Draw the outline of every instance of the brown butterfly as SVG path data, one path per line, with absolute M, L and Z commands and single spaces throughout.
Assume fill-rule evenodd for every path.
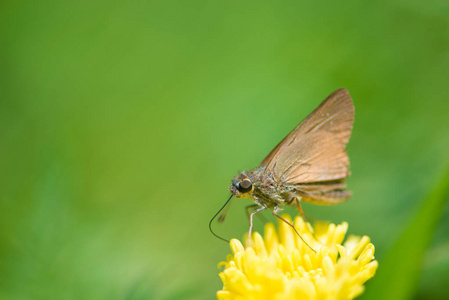
M 350 137 L 354 120 L 354 106 L 348 91 L 344 89 L 339 89 L 333 93 L 277 145 L 267 156 L 259 166 L 249 171 L 244 171 L 234 178 L 229 188 L 232 194 L 226 203 L 210 222 L 209 227 L 213 220 L 233 197 L 253 199 L 254 203 L 246 208 L 255 208 L 249 216 L 250 222 L 249 237 L 253 228 L 253 217 L 256 213 L 269 209 L 273 209 L 272 213 L 295 229 L 291 223 L 279 216 L 278 212 L 282 210 L 282 206 L 296 204 L 299 211 L 303 216 L 300 201 L 310 202 L 320 205 L 331 205 L 346 201 L 352 194 L 345 189 L 346 185 L 344 181 L 350 174 L 349 167 L 349 161 L 346 151 L 346 146 Z M 223 221 L 226 215 L 225 211 L 218 220 Z

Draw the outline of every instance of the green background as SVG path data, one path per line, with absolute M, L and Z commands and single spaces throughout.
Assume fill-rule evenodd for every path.
M 383 261 L 412 220 L 439 178 L 449 153 L 449 1 L 287 1 L 283 2 L 205 1 L 82 1 L 1 1 L 0 12 L 0 299 L 213 299 L 221 285 L 216 264 L 230 252 L 228 245 L 210 235 L 207 224 L 228 197 L 230 180 L 241 170 L 254 168 L 275 145 L 331 92 L 343 86 L 351 92 L 356 108 L 355 128 L 348 147 L 352 173 L 348 183 L 355 196 L 339 206 L 322 207 L 305 204 L 304 209 L 311 219 L 350 223 L 349 233 L 371 236 L 382 271 Z M 419 265 L 419 277 L 410 299 L 449 299 L 449 207 L 445 205 L 435 233 L 425 233 L 432 241 Z M 220 236 L 240 238 L 249 227 L 243 209 L 249 200 L 234 201 L 226 223 L 214 226 Z M 421 244 L 419 236 L 404 248 Z M 367 284 L 367 290 L 376 283 L 376 277 Z

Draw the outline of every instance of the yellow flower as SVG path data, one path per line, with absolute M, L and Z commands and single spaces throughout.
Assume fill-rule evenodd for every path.
M 278 234 L 272 223 L 266 224 L 264 239 L 256 231 L 251 238 L 249 247 L 244 248 L 241 242 L 236 239 L 232 239 L 230 244 L 233 254 L 228 255 L 226 262 L 221 262 L 219 266 L 225 265 L 224 269 L 219 275 L 223 283 L 223 289 L 217 292 L 218 300 L 237 299 L 253 299 L 257 300 L 268 299 L 333 299 L 352 299 L 360 295 L 364 289 L 363 284 L 375 274 L 378 264 L 374 257 L 374 247 L 367 236 L 360 237 L 351 236 L 342 245 L 348 226 L 345 222 L 339 225 L 322 223 L 315 224 L 314 228 L 308 223 L 304 222 L 302 218 L 297 217 L 294 223 L 295 227 L 305 240 L 316 252 L 308 247 L 287 224 L 280 220 Z M 291 220 L 288 215 L 283 215 L 284 219 Z

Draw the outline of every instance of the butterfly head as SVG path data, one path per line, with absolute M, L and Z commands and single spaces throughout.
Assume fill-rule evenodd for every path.
M 252 198 L 252 193 L 254 189 L 254 184 L 252 179 L 247 172 L 242 172 L 237 176 L 233 178 L 232 183 L 229 188 L 229 189 L 232 193 L 232 194 L 238 198 Z

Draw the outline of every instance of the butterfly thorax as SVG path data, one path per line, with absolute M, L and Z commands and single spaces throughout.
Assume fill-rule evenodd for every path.
M 230 187 L 229 188 L 233 195 L 239 198 L 244 198 L 251 199 L 260 206 L 271 207 L 278 205 L 288 204 L 290 200 L 289 194 L 292 190 L 292 188 L 277 182 L 275 180 L 269 173 L 265 172 L 265 168 L 256 168 L 250 171 L 244 171 L 234 178 Z

